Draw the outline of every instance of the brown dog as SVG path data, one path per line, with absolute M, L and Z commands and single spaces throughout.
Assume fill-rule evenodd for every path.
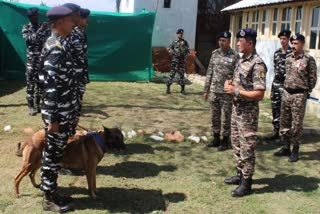
M 123 136 L 120 130 L 116 128 L 109 129 L 104 127 L 104 131 L 100 131 L 95 133 L 90 134 L 73 138 L 69 138 L 67 145 L 65 149 L 63 158 L 61 163 L 63 168 L 74 169 L 84 169 L 87 179 L 89 193 L 92 198 L 96 198 L 96 171 L 97 165 L 103 157 L 107 149 L 125 150 L 126 148 Z M 23 157 L 23 166 L 21 170 L 14 180 L 14 187 L 16 196 L 20 197 L 19 189 L 19 185 L 24 176 L 28 174 L 34 187 L 39 188 L 39 185 L 35 181 L 35 176 L 36 172 L 41 166 L 42 151 L 45 143 L 45 130 L 40 130 L 25 142 L 21 148 L 18 143 L 18 148 L 15 155 Z

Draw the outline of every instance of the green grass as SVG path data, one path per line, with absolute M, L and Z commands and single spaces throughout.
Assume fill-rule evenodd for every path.
M 145 136 L 127 140 L 128 152 L 109 152 L 98 166 L 97 185 L 99 193 L 99 199 L 95 201 L 88 196 L 85 176 L 59 176 L 59 190 L 73 196 L 76 208 L 75 213 L 211 213 L 319 213 L 320 208 L 319 199 L 320 169 L 319 165 L 320 153 L 320 135 L 309 136 L 304 134 L 300 161 L 291 165 L 285 158 L 275 158 L 272 154 L 278 148 L 277 144 L 261 140 L 257 147 L 256 171 L 254 177 L 254 194 L 240 199 L 233 199 L 229 193 L 236 187 L 223 185 L 223 178 L 234 174 L 234 160 L 231 149 L 223 153 L 205 147 L 203 143 L 197 144 L 186 142 L 175 144 L 152 142 Z M 149 132 L 181 130 L 185 135 L 190 134 L 206 135 L 210 134 L 210 118 L 208 104 L 201 99 L 202 86 L 192 84 L 187 86 L 187 97 L 179 94 L 179 87 L 173 84 L 171 96 L 165 95 L 165 85 L 152 83 L 93 82 L 89 84 L 84 100 L 83 116 L 80 121 L 83 126 L 93 129 L 99 129 L 102 124 L 109 127 L 119 126 L 126 131 L 144 129 Z M 29 137 L 21 131 L 28 126 L 36 130 L 43 126 L 39 115 L 34 117 L 28 117 L 23 82 L 1 82 L 0 97 L 0 172 L 0 213 L 42 213 L 41 203 L 42 199 L 41 191 L 32 187 L 28 177 L 23 180 L 20 186 L 22 198 L 15 198 L 13 191 L 13 179 L 21 168 L 21 159 L 14 155 L 16 143 Z M 267 98 L 260 106 L 260 114 L 259 135 L 263 136 L 272 133 L 270 102 Z M 319 126 L 318 119 L 311 115 L 306 115 L 305 126 Z M 5 125 L 11 125 L 13 129 L 7 132 L 2 131 Z

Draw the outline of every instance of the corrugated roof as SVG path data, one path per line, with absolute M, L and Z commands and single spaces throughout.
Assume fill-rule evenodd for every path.
M 243 0 L 235 4 L 231 5 L 227 7 L 220 11 L 224 12 L 227 11 L 232 11 L 241 9 L 254 7 L 267 5 L 272 4 L 277 4 L 296 1 L 298 0 Z

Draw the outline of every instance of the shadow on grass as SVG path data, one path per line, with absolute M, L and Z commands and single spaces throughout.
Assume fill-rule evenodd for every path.
M 128 150 L 124 153 L 127 155 L 140 154 L 154 154 L 154 148 L 153 150 L 152 146 L 146 144 L 140 143 L 128 143 L 127 145 L 126 143 L 127 149 Z
M 317 151 L 304 152 L 300 152 L 299 156 L 300 160 L 320 160 L 320 150 L 315 150 Z
M 169 203 L 177 203 L 185 200 L 187 196 L 183 193 L 173 193 L 163 194 L 161 190 L 148 190 L 135 188 L 129 189 L 112 187 L 110 188 L 98 188 L 98 199 L 94 200 L 87 196 L 87 189 L 83 188 L 73 187 L 62 187 L 63 191 L 70 194 L 82 194 L 86 195 L 86 197 L 74 199 L 75 209 L 78 210 L 103 210 L 111 212 L 141 213 L 147 213 L 155 211 L 166 211 L 167 207 Z
M 8 95 L 20 90 L 25 87 L 25 82 L 23 81 L 7 81 L 1 80 L 0 83 L 1 87 L 0 92 L 0 97 Z
M 258 194 L 268 193 L 279 192 L 284 192 L 288 190 L 302 192 L 310 192 L 318 189 L 320 183 L 320 179 L 319 178 L 300 176 L 302 175 L 294 175 L 281 174 L 277 175 L 273 178 L 265 178 L 254 180 L 254 184 L 266 185 L 268 185 L 264 187 L 259 189 L 255 189 L 255 193 Z
M 178 167 L 171 165 L 164 165 L 160 166 L 156 164 L 143 162 L 131 161 L 133 162 L 128 162 L 118 163 L 114 165 L 110 166 L 98 166 L 97 169 L 97 174 L 110 175 L 114 177 L 139 178 L 152 177 L 153 177 L 157 176 L 161 171 L 171 172 L 175 171 Z

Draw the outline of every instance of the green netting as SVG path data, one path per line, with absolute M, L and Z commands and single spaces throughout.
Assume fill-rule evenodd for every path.
M 89 49 L 89 71 L 91 80 L 108 80 L 133 81 L 150 80 L 153 75 L 151 42 L 152 44 L 152 35 L 155 16 L 154 12 L 147 12 L 130 14 L 103 12 L 91 12 L 89 19 L 89 25 L 87 30 Z M 26 13 L 26 9 L 35 6 L 33 5 L 0 1 L 0 43 L 1 47 L 0 56 L 0 77 L 7 79 L 24 79 L 24 75 L 25 71 L 24 64 L 26 60 L 26 48 L 21 33 L 22 26 L 29 22 Z M 40 21 L 45 20 L 45 13 L 49 7 L 43 7 L 37 6 L 40 10 Z

